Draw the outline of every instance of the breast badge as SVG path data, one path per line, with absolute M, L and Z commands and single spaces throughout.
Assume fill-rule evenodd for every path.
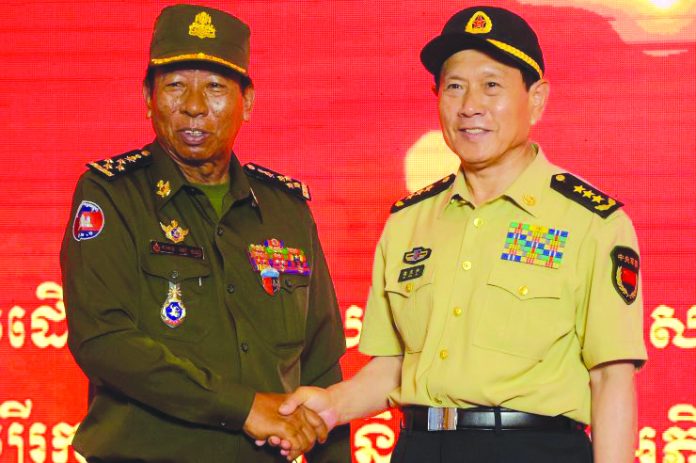
M 640 261 L 638 254 L 631 248 L 620 246 L 615 246 L 611 253 L 613 266 L 612 277 L 612 282 L 615 288 L 624 301 L 629 305 L 633 303 L 637 297 L 638 293 L 638 280 Z
M 280 274 L 310 275 L 311 270 L 303 249 L 285 247 L 283 241 L 276 239 L 268 239 L 262 244 L 250 244 L 248 250 L 248 256 L 253 270 L 261 275 L 263 289 L 270 295 L 276 294 L 280 287 Z
M 160 222 L 160 225 L 165 234 L 165 237 L 171 241 L 176 244 L 182 242 L 188 234 L 190 230 L 180 227 L 177 220 L 171 220 L 170 225 L 166 225 Z
M 181 291 L 180 284 L 178 283 L 169 282 L 168 294 L 166 299 L 163 304 L 161 311 L 161 318 L 164 323 L 171 328 L 174 328 L 180 325 L 184 320 L 186 316 L 186 309 L 181 299 Z
M 568 231 L 536 225 L 525 224 L 511 221 L 507 234 L 501 259 L 505 260 L 541 266 L 556 269 L 560 267 L 564 254 L 564 250 L 568 236 Z
M 419 278 L 424 274 L 425 265 L 417 265 L 419 266 L 410 267 L 402 269 L 399 274 L 398 282 L 401 282 Z
M 429 258 L 431 254 L 432 250 L 428 248 L 420 247 L 416 247 L 411 250 L 405 253 L 403 257 L 403 262 L 409 264 L 415 264 L 423 261 Z
M 78 241 L 91 239 L 96 237 L 100 234 L 104 227 L 104 213 L 98 204 L 90 201 L 82 201 L 78 207 L 73 223 L 73 238 Z

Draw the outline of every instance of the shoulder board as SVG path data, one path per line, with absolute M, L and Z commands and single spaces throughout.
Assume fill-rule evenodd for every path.
M 248 163 L 243 167 L 246 174 L 257 179 L 276 185 L 283 187 L 293 194 L 305 200 L 310 200 L 311 198 L 309 187 L 305 184 L 297 180 L 273 171 L 253 163 Z
M 151 153 L 146 150 L 134 150 L 126 153 L 102 160 L 88 163 L 87 166 L 93 171 L 110 180 L 122 176 L 139 168 L 151 164 Z
M 394 203 L 391 208 L 391 213 L 394 213 L 429 197 L 431 197 L 447 189 L 455 181 L 455 174 L 450 174 L 450 175 L 441 179 L 436 182 L 416 191 Z
M 621 207 L 623 204 L 598 190 L 589 184 L 568 173 L 561 173 L 552 175 L 550 187 L 564 196 L 579 204 L 605 219 Z

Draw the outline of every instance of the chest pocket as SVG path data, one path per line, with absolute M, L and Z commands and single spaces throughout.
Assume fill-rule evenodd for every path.
M 210 280 L 210 263 L 206 260 L 175 256 L 145 254 L 141 259 L 141 268 L 144 275 L 144 282 L 141 296 L 139 326 L 155 338 L 192 342 L 204 338 L 210 328 L 210 324 L 218 322 L 216 291 Z M 185 317 L 177 327 L 170 327 L 162 321 L 161 315 L 163 306 L 169 297 L 170 282 L 179 284 L 181 301 L 186 311 Z
M 405 348 L 406 352 L 413 353 L 422 352 L 433 304 L 433 288 L 434 266 L 425 263 L 422 276 L 404 281 L 399 282 L 399 277 L 408 266 L 404 264 L 385 273 L 387 280 L 385 284 L 385 288 L 393 318 Z
M 555 342 L 573 329 L 574 317 L 572 306 L 568 301 L 562 301 L 563 289 L 563 275 L 556 270 L 508 262 L 499 262 L 494 266 L 485 289 L 485 301 L 475 329 L 474 342 L 477 346 L 539 361 L 543 359 L 548 351 Z

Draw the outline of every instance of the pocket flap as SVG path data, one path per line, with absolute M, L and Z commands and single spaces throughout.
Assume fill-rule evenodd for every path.
M 525 300 L 537 298 L 560 298 L 562 289 L 559 280 L 558 275 L 550 273 L 557 271 L 552 269 L 539 269 L 542 272 L 532 271 L 537 269 L 516 269 L 506 266 L 506 268 L 494 268 L 488 280 L 488 284 L 494 286 L 504 289 L 521 300 Z M 512 264 L 520 266 L 522 264 Z
M 413 294 L 417 292 L 420 288 L 433 282 L 434 273 L 432 265 L 422 265 L 408 266 L 406 265 L 397 267 L 388 272 L 385 272 L 386 281 L 385 284 L 385 291 L 399 294 L 405 297 L 409 297 Z
M 210 275 L 210 263 L 206 260 L 199 260 L 186 257 L 166 255 L 151 255 L 147 254 L 140 260 L 141 267 L 145 273 L 170 280 L 183 280 L 191 278 L 204 277 Z

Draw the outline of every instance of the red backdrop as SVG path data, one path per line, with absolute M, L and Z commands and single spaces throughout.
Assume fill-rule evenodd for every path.
M 67 443 L 86 410 L 86 382 L 67 350 L 58 253 L 73 188 L 86 163 L 148 144 L 152 137 L 140 91 L 152 25 L 159 10 L 169 1 L 8 1 L 0 10 L 0 56 L 4 64 L 0 79 L 0 99 L 5 137 L 0 147 L 0 277 L 0 462 L 64 462 L 77 460 Z M 651 360 L 638 375 L 640 442 L 636 460 L 642 463 L 696 462 L 696 7 L 693 0 L 615 1 L 612 7 L 595 6 L 591 0 L 490 1 L 523 14 L 538 30 L 552 87 L 550 106 L 534 134 L 551 160 L 574 171 L 625 203 L 641 242 L 646 340 Z M 342 363 L 348 377 L 366 361 L 356 350 L 368 285 L 373 250 L 391 203 L 414 187 L 439 178 L 452 164 L 437 135 L 437 111 L 430 78 L 417 59 L 421 46 L 438 32 L 450 14 L 469 4 L 451 0 L 317 1 L 211 1 L 206 3 L 234 12 L 252 26 L 252 71 L 257 97 L 251 123 L 242 128 L 236 149 L 241 161 L 254 161 L 309 183 L 313 192 L 312 204 L 345 318 L 349 350 Z M 353 423 L 355 460 L 362 463 L 387 461 L 396 435 L 396 412 Z

